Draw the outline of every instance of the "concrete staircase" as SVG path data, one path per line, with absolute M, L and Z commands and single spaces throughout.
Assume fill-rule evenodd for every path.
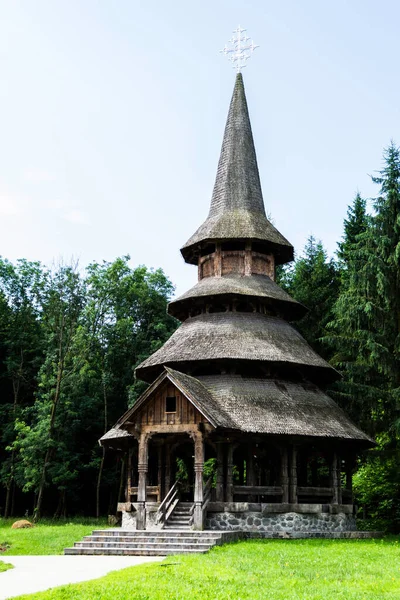
M 131 555 L 162 556 L 185 553 L 205 553 L 214 546 L 238 539 L 241 535 L 234 532 L 206 531 L 198 531 L 168 528 L 163 530 L 151 531 L 123 530 L 119 529 L 99 530 L 93 532 L 91 536 L 87 536 L 80 542 L 76 542 L 72 548 L 66 548 L 63 554 L 70 555 Z
M 167 519 L 163 528 L 169 530 L 171 529 L 176 530 L 190 530 L 191 528 L 192 517 L 193 507 L 193 503 L 187 502 L 179 502 L 176 506 L 173 511 Z

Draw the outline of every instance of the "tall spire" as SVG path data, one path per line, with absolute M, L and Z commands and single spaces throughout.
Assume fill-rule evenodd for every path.
M 242 73 L 238 72 L 225 128 L 224 136 L 210 208 L 209 218 L 216 217 L 227 211 L 236 209 L 247 210 L 260 213 L 265 217 L 265 212 L 254 144 L 244 87 Z
M 217 240 L 221 241 L 250 239 L 270 245 L 276 256 L 278 264 L 293 260 L 293 247 L 275 228 L 266 217 L 253 138 L 244 87 L 242 74 L 238 72 L 229 110 L 211 203 L 209 214 L 206 220 L 182 248 L 181 252 L 187 262 L 196 263 L 201 246 Z

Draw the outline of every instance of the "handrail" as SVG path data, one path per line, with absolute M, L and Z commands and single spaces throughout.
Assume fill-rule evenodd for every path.
M 161 503 L 159 509 L 160 510 L 162 510 L 164 506 L 164 504 L 168 503 L 171 496 L 174 494 L 175 490 L 178 486 L 178 481 L 176 481 L 170 489 L 164 499 Z
M 176 481 L 171 488 L 160 505 L 157 511 L 156 518 L 156 523 L 165 522 L 167 513 L 168 513 L 179 492 L 179 483 L 180 482 Z
M 206 483 L 203 490 L 203 502 L 202 504 L 203 516 L 209 502 L 211 498 L 212 482 L 212 477 L 210 477 Z

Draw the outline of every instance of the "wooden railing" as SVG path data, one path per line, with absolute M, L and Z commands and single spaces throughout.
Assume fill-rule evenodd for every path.
M 329 496 L 333 496 L 333 491 L 334 493 L 333 487 L 307 487 L 297 486 L 297 494 L 303 496 L 314 496 L 319 497 L 323 496 L 327 497 Z
M 233 486 L 233 494 L 240 495 L 258 495 L 279 496 L 283 494 L 283 490 L 282 486 Z
M 190 513 L 189 526 L 191 526 L 193 525 L 194 517 L 194 512 L 195 504 L 193 503 L 190 509 Z
M 203 489 L 203 501 L 202 505 L 203 515 L 205 515 L 206 510 L 209 503 L 211 499 L 212 485 L 212 477 L 210 477 L 207 481 Z
M 156 514 L 156 524 L 164 525 L 166 521 L 174 509 L 179 500 L 179 484 L 177 480 L 169 491 L 160 505 Z
M 150 496 L 154 497 L 156 502 L 160 502 L 160 487 L 158 486 L 146 486 L 146 501 L 148 501 L 148 497 Z M 130 495 L 137 496 L 138 492 L 138 487 L 130 487 Z

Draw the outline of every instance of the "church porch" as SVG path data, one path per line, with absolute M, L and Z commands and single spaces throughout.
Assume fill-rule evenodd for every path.
M 342 455 L 338 454 L 337 444 L 324 442 L 317 445 L 311 441 L 286 439 L 281 440 L 267 436 L 241 435 L 222 437 L 202 426 L 189 431 L 169 432 L 142 432 L 128 452 L 128 471 L 125 503 L 120 503 L 119 508 L 123 513 L 123 527 L 138 529 L 161 529 L 173 522 L 174 511 L 190 510 L 190 519 L 186 524 L 192 529 L 213 529 L 255 531 L 270 531 L 286 525 L 298 527 L 307 526 L 315 522 L 316 527 L 326 526 L 335 530 L 354 530 L 353 503 L 351 477 L 354 464 L 354 451 L 340 444 Z

